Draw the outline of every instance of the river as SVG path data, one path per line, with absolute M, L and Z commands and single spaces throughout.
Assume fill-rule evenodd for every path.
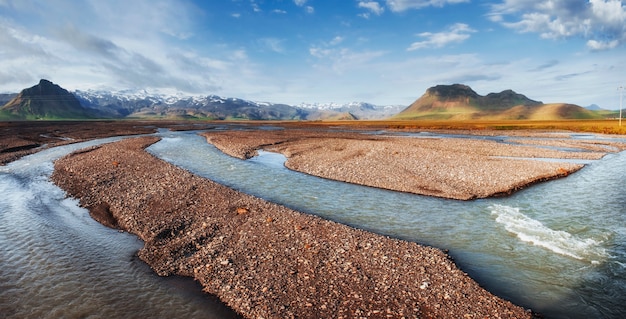
M 94 221 L 85 209 L 79 207 L 77 200 L 65 198 L 63 191 L 50 182 L 49 177 L 53 170 L 53 160 L 78 149 L 120 139 L 111 138 L 49 149 L 0 167 L 0 318 L 208 318 L 236 318 L 235 314 L 214 297 L 201 293 L 201 286 L 190 279 L 177 277 L 165 278 L 159 277 L 144 263 L 136 257 L 136 252 L 144 245 L 137 237 L 105 227 Z
M 327 180 L 287 170 L 282 155 L 266 152 L 250 160 L 244 161 L 226 156 L 193 132 L 161 132 L 162 141 L 150 146 L 149 151 L 159 157 L 200 175 L 250 194 L 308 213 L 378 233 L 447 249 L 459 266 L 488 290 L 515 303 L 542 313 L 548 318 L 622 318 L 626 311 L 626 194 L 622 186 L 626 176 L 626 152 L 608 155 L 565 178 L 536 185 L 508 197 L 467 201 L 448 200 L 383 190 Z M 209 296 L 189 292 L 200 290 L 190 280 L 159 278 L 134 256 L 141 243 L 134 236 L 109 229 L 97 224 L 73 199 L 65 199 L 62 191 L 48 181 L 54 159 L 73 150 L 91 145 L 83 143 L 46 150 L 0 168 L 0 255 L 0 314 L 18 318 L 103 317 L 157 317 L 219 318 L 234 315 Z
M 150 147 L 149 151 L 161 158 L 195 173 L 242 191 L 294 209 L 378 233 L 447 249 L 459 266 L 487 289 L 513 302 L 544 314 L 549 318 L 621 318 L 626 312 L 626 193 L 622 186 L 626 178 L 626 152 L 608 155 L 566 178 L 539 184 L 508 197 L 467 201 L 448 200 L 384 190 L 328 180 L 288 170 L 282 165 L 285 159 L 282 155 L 266 152 L 250 160 L 245 161 L 225 156 L 194 133 L 165 133 L 162 141 Z

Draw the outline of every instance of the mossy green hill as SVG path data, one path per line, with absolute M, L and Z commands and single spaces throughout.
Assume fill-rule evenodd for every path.
M 458 120 L 520 120 L 524 119 L 541 120 L 576 119 L 595 119 L 602 117 L 597 113 L 572 104 L 558 103 L 548 104 L 530 99 L 523 95 L 510 90 L 506 90 L 499 93 L 490 93 L 485 96 L 481 96 L 468 86 L 461 84 L 439 85 L 430 88 L 418 99 L 412 104 L 393 118 L 396 119 Z
M 0 119 L 12 120 L 59 119 L 85 119 L 94 118 L 89 110 L 83 107 L 74 95 L 61 87 L 43 78 L 38 84 L 30 88 L 25 89 L 10 101 L 0 108 Z

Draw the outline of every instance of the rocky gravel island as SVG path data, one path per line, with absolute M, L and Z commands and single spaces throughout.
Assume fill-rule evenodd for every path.
M 464 200 L 506 195 L 535 183 L 566 176 L 580 169 L 584 166 L 567 160 L 598 160 L 608 152 L 624 149 L 625 145 L 608 141 L 561 139 L 541 139 L 541 134 L 526 132 L 511 132 L 524 138 L 505 143 L 479 138 L 460 138 L 406 137 L 339 131 L 315 131 L 304 129 L 269 130 L 252 130 L 209 131 L 202 134 L 208 141 L 227 154 L 244 159 L 252 157 L 261 149 L 285 154 L 287 160 L 285 164 L 290 169 L 317 176 L 357 184 L 417 194 Z M 558 150 L 559 148 L 580 149 L 575 152 Z M 489 131 L 481 134 L 496 134 L 499 132 Z M 547 162 L 544 158 L 553 159 Z

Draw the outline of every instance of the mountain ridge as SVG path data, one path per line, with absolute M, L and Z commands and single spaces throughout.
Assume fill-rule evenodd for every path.
M 41 79 L 39 83 L 29 88 L 23 90 L 0 108 L 3 117 L 18 119 L 83 119 L 95 117 L 88 109 L 83 107 L 73 94 L 57 85 L 45 79 Z
M 90 119 L 94 118 L 109 119 L 172 119 L 176 120 L 191 119 L 226 120 L 342 120 L 399 119 L 403 120 L 430 119 L 443 120 L 447 119 L 464 120 L 487 119 L 499 120 L 518 119 L 573 119 L 602 118 L 601 113 L 583 108 L 573 104 L 559 103 L 546 104 L 531 99 L 510 89 L 482 96 L 465 84 L 437 85 L 426 90 L 424 94 L 408 107 L 397 105 L 380 106 L 364 102 L 336 103 L 303 103 L 294 106 L 285 104 L 253 101 L 237 98 L 227 98 L 215 95 L 188 95 L 180 93 L 166 94 L 159 92 L 150 92 L 146 89 L 113 91 L 99 90 L 77 90 L 70 92 L 47 80 L 42 79 L 39 84 L 24 90 L 18 94 L 0 94 L 0 105 L 8 100 L 0 109 L 0 119 Z
M 576 105 L 564 103 L 555 103 L 545 104 L 540 101 L 533 100 L 510 89 L 497 93 L 490 93 L 484 96 L 480 95 L 468 86 L 463 84 L 454 84 L 450 85 L 439 85 L 429 88 L 422 96 L 401 112 L 393 117 L 396 119 L 467 120 L 483 119 L 502 120 L 521 120 L 525 119 L 544 120 L 569 119 L 583 119 L 600 118 L 600 115 Z
M 247 100 L 238 98 L 228 98 L 215 95 L 195 95 L 151 93 L 145 90 L 104 91 L 100 90 L 77 90 L 73 92 L 84 106 L 97 110 L 111 117 L 163 117 L 172 116 L 198 118 L 229 119 L 235 118 L 261 120 L 267 119 L 308 120 L 353 119 L 379 119 L 389 117 L 399 112 L 404 106 L 379 106 L 363 102 L 352 102 L 344 104 L 334 103 L 303 103 L 294 106 L 285 104 Z

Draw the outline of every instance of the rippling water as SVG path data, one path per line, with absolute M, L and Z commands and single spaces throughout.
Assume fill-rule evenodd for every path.
M 116 139 L 106 139 L 101 141 L 69 145 L 40 152 L 0 168 L 0 318 L 223 318 L 234 317 L 233 313 L 211 297 L 201 293 L 201 288 L 190 279 L 174 278 L 161 278 L 155 275 L 148 266 L 136 258 L 135 253 L 144 244 L 134 236 L 107 228 L 92 220 L 86 210 L 78 207 L 75 200 L 65 198 L 64 192 L 48 180 L 53 168 L 52 160 L 76 149 Z
M 283 155 L 264 152 L 258 157 L 244 161 L 225 156 L 200 137 L 190 133 L 166 133 L 162 141 L 148 148 L 153 154 L 200 175 L 268 200 L 356 227 L 449 250 L 461 268 L 489 290 L 516 303 L 542 313 L 549 318 L 622 318 L 626 313 L 626 191 L 623 186 L 626 175 L 626 152 L 607 155 L 604 159 L 592 162 L 578 172 L 566 178 L 539 184 L 508 197 L 464 202 L 395 192 L 331 181 L 291 171 L 283 167 Z

